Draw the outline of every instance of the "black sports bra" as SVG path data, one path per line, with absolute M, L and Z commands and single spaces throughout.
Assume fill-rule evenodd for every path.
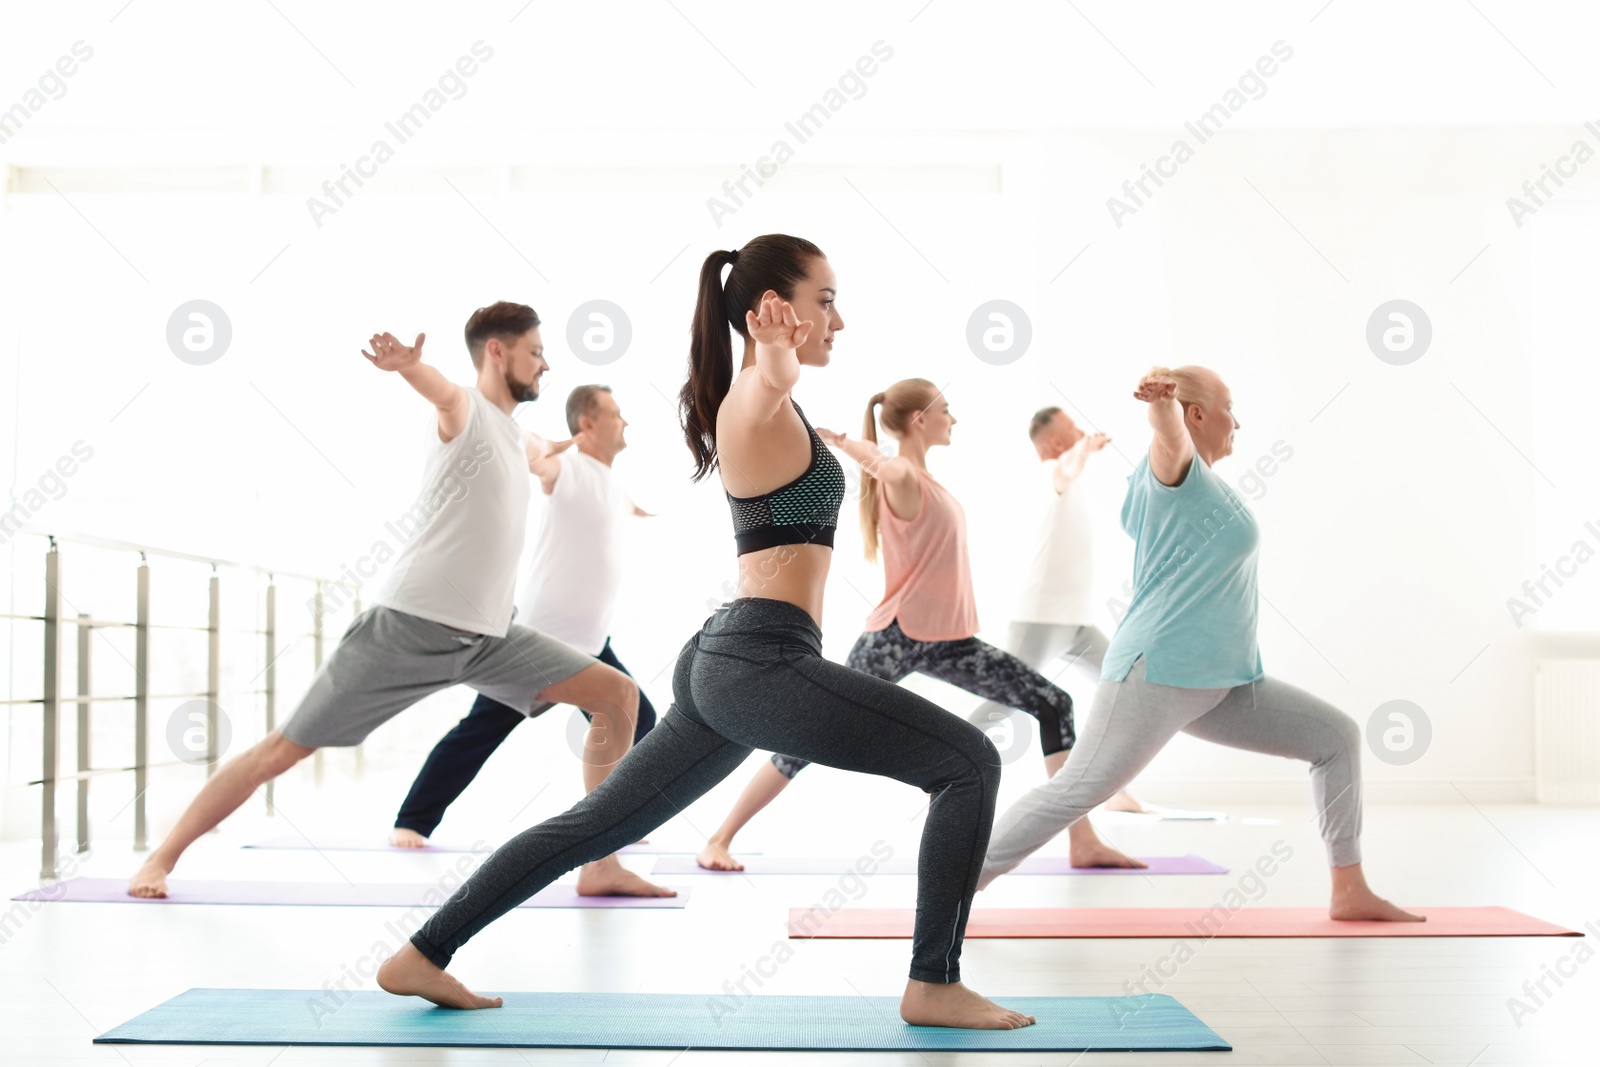
M 756 497 L 727 497 L 732 513 L 738 555 L 786 544 L 819 544 L 832 547 L 837 520 L 845 490 L 845 481 L 841 465 L 806 419 L 802 409 L 790 398 L 809 434 L 812 452 L 810 465 L 797 479 L 779 488 Z

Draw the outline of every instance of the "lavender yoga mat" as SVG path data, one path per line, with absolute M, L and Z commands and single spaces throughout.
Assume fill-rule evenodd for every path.
M 307 839 L 299 836 L 280 836 L 241 846 L 247 849 L 279 850 L 388 852 L 404 854 L 421 853 L 488 853 L 497 848 L 500 843 L 486 843 L 482 849 L 474 849 L 471 845 L 453 842 L 442 844 L 430 843 L 420 848 L 402 848 L 390 845 L 380 837 L 322 838 Z M 658 855 L 673 851 L 647 844 L 630 844 L 619 850 L 619 854 L 641 854 Z
M 663 855 L 658 857 L 651 871 L 651 875 L 720 874 L 770 875 L 843 874 L 857 871 L 856 862 L 849 859 L 761 857 L 744 860 L 745 868 L 742 872 L 711 871 L 698 866 L 693 855 Z M 1148 868 L 1074 868 L 1067 857 L 1031 857 L 1009 873 L 1043 875 L 1125 875 L 1226 874 L 1227 869 L 1196 855 L 1178 856 L 1149 856 L 1137 857 L 1148 864 Z M 915 875 L 916 859 L 900 858 L 880 863 L 872 873 Z
M 79 877 L 17 895 L 11 899 L 62 902 L 104 902 L 144 904 L 206 904 L 320 906 L 436 907 L 450 894 L 437 885 L 380 883 L 363 884 L 210 880 L 172 880 L 167 898 L 144 898 L 127 895 L 127 880 Z M 518 906 L 534 908 L 684 908 L 689 890 L 680 888 L 678 897 L 580 897 L 571 885 L 551 885 Z

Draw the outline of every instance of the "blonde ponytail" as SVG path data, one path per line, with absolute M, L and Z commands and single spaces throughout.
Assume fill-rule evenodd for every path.
M 882 422 L 885 429 L 897 438 L 904 433 L 913 417 L 931 407 L 940 394 L 938 388 L 930 380 L 914 378 L 900 381 L 869 399 L 863 423 L 863 439 L 876 446 L 878 442 L 876 407 L 883 406 Z M 865 557 L 869 562 L 877 560 L 879 546 L 879 504 L 878 481 L 862 466 L 859 507 Z

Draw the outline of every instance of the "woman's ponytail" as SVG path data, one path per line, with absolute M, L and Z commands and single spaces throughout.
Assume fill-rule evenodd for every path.
M 717 411 L 731 384 L 733 375 L 732 352 L 721 274 L 723 267 L 732 265 L 738 258 L 738 251 L 713 251 L 701 267 L 691 334 L 688 378 L 679 395 L 680 412 L 688 445 L 695 458 L 694 482 L 702 479 L 715 465 L 715 428 Z
M 859 513 L 866 559 L 870 562 L 876 561 L 879 544 L 879 505 L 876 480 L 862 464 L 859 498 Z M 887 394 L 880 392 L 869 399 L 865 414 L 862 434 L 863 440 L 875 446 L 879 443 L 874 409 L 885 401 Z
M 746 312 L 755 311 L 762 294 L 771 289 L 786 300 L 793 300 L 814 259 L 824 255 L 811 241 L 779 233 L 755 237 L 738 250 L 712 252 L 702 264 L 691 331 L 688 378 L 679 393 L 679 408 L 686 440 L 695 460 L 694 482 L 700 480 L 716 467 L 716 424 L 718 411 L 732 384 L 735 371 L 730 329 L 746 337 Z M 730 267 L 724 286 L 722 268 Z

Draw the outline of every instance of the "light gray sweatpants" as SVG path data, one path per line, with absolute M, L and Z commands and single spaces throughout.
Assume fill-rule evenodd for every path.
M 1091 712 L 1067 761 L 1049 781 L 1031 790 L 996 820 L 978 887 L 983 888 L 1125 786 L 1180 731 L 1226 746 L 1308 761 L 1321 832 L 1331 866 L 1347 866 L 1360 861 L 1359 837 L 1361 829 L 1360 729 L 1352 719 L 1328 703 L 1287 683 L 1265 676 L 1253 682 L 1229 688 L 1206 689 L 1173 687 L 1145 681 L 1142 656 L 1122 681 L 1101 679 Z

